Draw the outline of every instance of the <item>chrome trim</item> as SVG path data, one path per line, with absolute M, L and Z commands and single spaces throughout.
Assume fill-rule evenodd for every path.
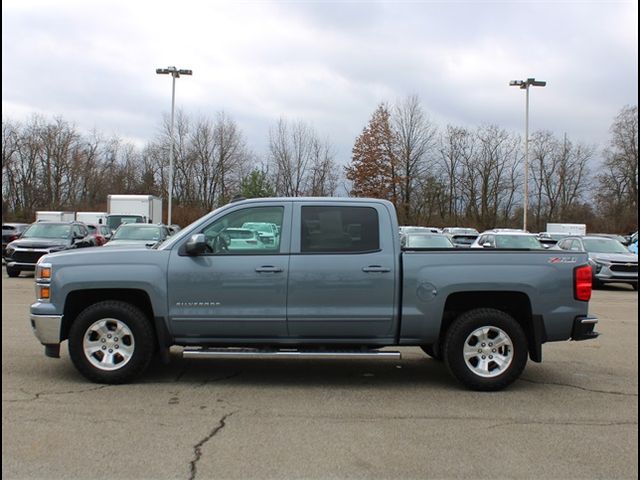
M 60 334 L 63 315 L 42 315 L 30 314 L 31 325 L 34 333 L 37 338 L 43 345 L 52 344 L 60 344 Z
M 207 349 L 191 350 L 185 349 L 182 354 L 183 358 L 221 358 L 219 357 L 230 358 L 258 357 L 265 358 L 299 357 L 310 358 L 377 358 L 382 357 L 400 359 L 402 354 L 397 351 L 356 351 L 352 352 L 346 351 L 324 351 L 320 352 L 289 350 L 266 351 L 246 349 Z
M 581 325 L 582 324 L 597 324 L 598 322 L 598 318 L 594 317 L 587 317 L 580 320 Z

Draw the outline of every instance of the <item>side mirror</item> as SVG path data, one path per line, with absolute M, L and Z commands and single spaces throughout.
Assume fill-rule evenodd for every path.
M 485 248 L 492 248 L 492 244 L 490 242 L 486 242 L 482 244 L 482 247 Z
M 205 234 L 195 234 L 190 237 L 185 246 L 185 252 L 189 255 L 200 255 L 206 252 L 208 246 L 206 240 Z

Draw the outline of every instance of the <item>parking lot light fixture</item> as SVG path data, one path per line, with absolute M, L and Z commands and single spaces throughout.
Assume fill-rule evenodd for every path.
M 170 74 L 172 77 L 172 88 L 171 111 L 170 134 L 169 166 L 169 176 L 168 199 L 168 210 L 167 223 L 168 225 L 172 224 L 172 203 L 173 181 L 174 133 L 174 121 L 175 99 L 175 79 L 180 77 L 180 75 L 192 75 L 192 70 L 186 69 L 178 69 L 174 66 L 171 67 L 155 69 L 157 74 Z
M 516 86 L 526 91 L 525 125 L 525 153 L 524 188 L 523 211 L 524 209 L 523 218 L 523 230 L 527 231 L 528 192 L 528 180 L 529 158 L 529 132 L 528 134 L 529 126 L 529 86 L 535 86 L 542 87 L 546 86 L 546 81 L 535 80 L 535 78 L 528 78 L 525 80 L 513 80 L 509 82 L 509 86 Z

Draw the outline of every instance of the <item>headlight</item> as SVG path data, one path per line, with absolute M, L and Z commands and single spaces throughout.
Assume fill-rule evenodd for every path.
M 15 248 L 11 247 L 7 247 L 5 251 L 5 254 L 8 256 L 12 256 L 14 254 L 15 250 Z
M 35 271 L 35 289 L 37 301 L 42 302 L 50 302 L 51 296 L 51 287 L 50 283 L 52 274 L 52 265 L 49 263 L 38 261 Z
M 64 250 L 68 247 L 64 245 L 57 245 L 52 247 L 51 247 L 48 249 L 50 253 L 56 252 L 59 251 Z
M 48 263 L 38 262 L 36 266 L 35 275 L 35 282 L 48 282 L 51 280 L 52 272 L 52 266 Z

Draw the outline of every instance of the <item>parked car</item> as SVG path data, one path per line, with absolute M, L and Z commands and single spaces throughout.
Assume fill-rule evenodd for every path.
M 637 256 L 638 250 L 638 233 L 637 231 L 629 236 L 629 243 L 628 250 L 632 253 L 636 254 Z
M 11 277 L 17 277 L 23 271 L 34 271 L 37 261 L 45 254 L 76 248 L 94 246 L 93 241 L 86 226 L 82 223 L 76 222 L 60 222 L 45 221 L 32 224 L 24 231 L 20 238 L 9 243 L 6 248 L 5 258 L 7 275 Z
M 130 247 L 150 247 L 163 241 L 170 236 L 168 228 L 164 225 L 160 224 L 126 223 L 120 225 L 112 236 L 109 242 L 104 245 L 106 247 L 117 247 L 121 246 Z
M 592 236 L 610 238 L 614 239 L 620 242 L 622 245 L 627 246 L 630 244 L 629 239 L 622 235 L 615 234 L 599 233 L 590 233 L 587 235 Z
M 560 233 L 540 232 L 538 235 L 538 239 L 542 245 L 546 248 L 550 248 L 556 245 L 558 241 L 568 236 L 568 235 L 564 233 Z
M 85 224 L 89 231 L 89 236 L 93 239 L 95 246 L 101 246 L 107 243 L 112 236 L 112 232 L 108 226 L 100 224 Z
M 211 245 L 214 253 L 232 253 L 240 251 L 255 250 L 261 250 L 267 245 L 271 247 L 276 245 L 274 237 L 261 237 L 259 231 L 247 228 L 242 228 L 230 227 L 225 229 L 216 237 L 214 237 Z
M 415 226 L 400 226 L 399 231 L 400 235 L 404 235 L 412 233 L 440 233 L 439 229 L 435 227 Z
M 423 249 L 446 248 L 456 248 L 448 236 L 443 234 L 429 233 L 430 234 L 418 233 L 416 234 L 409 234 L 401 236 L 401 247 L 405 249 Z
M 527 233 L 523 231 L 502 231 L 491 230 L 480 234 L 471 246 L 471 248 L 513 249 L 531 249 L 538 250 L 546 248 L 540 242 L 535 234 Z
M 2 258 L 5 259 L 5 253 L 7 244 L 13 241 L 18 239 L 22 234 L 30 225 L 26 223 L 3 223 L 2 228 Z
M 469 248 L 474 241 L 478 237 L 479 233 L 476 229 L 472 228 L 456 227 L 447 227 L 443 229 L 442 233 L 448 235 L 455 247 L 460 248 Z
M 618 241 L 614 239 L 589 235 L 581 237 L 568 237 L 558 242 L 557 249 L 579 252 L 587 252 L 593 273 L 593 284 L 597 286 L 609 283 L 626 283 L 632 285 L 635 291 L 638 287 L 638 259 L 637 254 L 630 253 L 627 248 Z
M 256 232 L 258 237 L 264 244 L 275 245 L 277 242 L 278 230 L 276 225 L 272 223 L 262 222 L 248 222 L 243 224 L 241 228 L 246 229 L 252 230 Z
M 170 235 L 172 235 L 176 233 L 181 230 L 181 227 L 179 225 L 175 224 L 170 224 L 172 225 L 168 225 L 167 227 L 169 231 Z

